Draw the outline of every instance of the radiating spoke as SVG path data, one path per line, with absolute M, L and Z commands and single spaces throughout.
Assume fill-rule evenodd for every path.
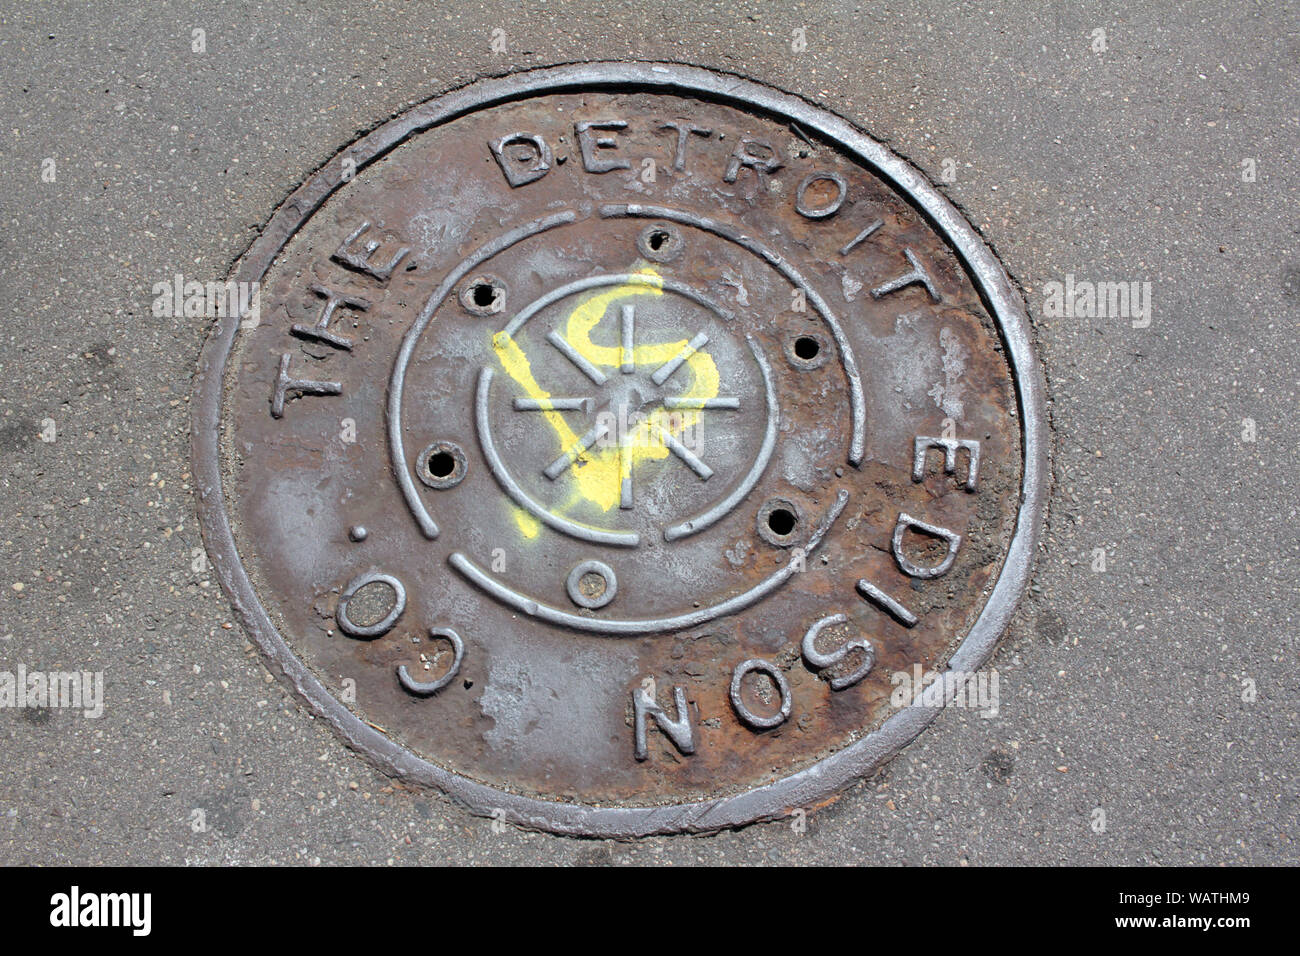
M 580 353 L 567 341 L 556 332 L 552 331 L 546 336 L 547 340 L 597 385 L 603 385 L 606 381 L 606 376 Z
M 611 432 L 607 416 L 602 414 L 594 426 L 543 469 L 543 474 L 553 482 Z M 515 397 L 512 404 L 516 411 L 564 412 L 579 411 L 590 414 L 597 406 L 597 398 L 570 395 L 544 398 Z M 622 304 L 620 310 L 618 366 L 623 375 L 636 374 L 636 310 L 634 304 Z M 636 460 L 635 445 L 627 436 L 620 436 L 617 445 L 620 510 L 635 509 L 634 469 Z M 664 425 L 652 424 L 651 430 L 668 450 L 702 480 L 709 480 L 715 472 Z M 740 398 L 726 395 L 709 397 L 680 395 L 662 398 L 662 408 L 670 410 L 740 410 Z M 700 331 L 648 377 L 659 388 L 684 364 L 710 342 L 708 334 Z M 608 382 L 608 376 L 555 330 L 546 335 L 546 340 L 595 384 L 600 387 Z M 636 409 L 647 403 L 638 387 L 618 399 Z
M 666 447 L 689 467 L 703 480 L 708 480 L 713 474 L 713 470 L 692 452 L 682 444 L 665 429 L 660 426 L 657 431 Z
M 555 397 L 539 399 L 524 397 L 515 397 L 513 404 L 515 411 L 586 411 L 590 409 L 593 399 L 588 397 Z
M 620 474 L 621 481 L 620 488 L 620 510 L 630 510 L 634 508 L 634 496 L 631 471 L 632 467 L 632 457 L 631 448 L 628 440 L 624 439 L 619 446 Z
M 634 332 L 635 318 L 634 305 L 626 304 L 621 307 L 621 337 L 622 351 L 621 358 L 622 362 L 621 369 L 624 374 L 632 374 L 635 370 L 634 351 L 635 337 Z
M 739 398 L 723 396 L 711 398 L 703 398 L 678 396 L 664 398 L 663 403 L 666 408 L 671 409 L 697 410 L 702 409 L 726 409 L 735 410 L 739 409 Z
M 600 422 L 591 429 L 576 443 L 545 468 L 543 472 L 548 479 L 554 480 L 595 443 L 607 434 L 608 428 L 606 423 Z
M 651 378 L 655 385 L 660 386 L 685 362 L 708 343 L 709 338 L 706 333 L 700 332 L 691 341 L 682 347 L 677 354 L 652 374 Z

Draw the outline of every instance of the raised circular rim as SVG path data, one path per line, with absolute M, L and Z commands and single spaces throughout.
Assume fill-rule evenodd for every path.
M 845 120 L 799 98 L 740 77 L 680 64 L 597 62 L 543 68 L 475 82 L 417 105 L 342 150 L 287 198 L 235 266 L 233 279 L 259 282 L 292 235 L 341 184 L 415 134 L 478 109 L 525 97 L 578 89 L 631 87 L 700 96 L 788 120 L 831 139 L 912 201 L 956 250 L 1000 330 L 1015 382 L 1021 422 L 1023 465 L 1020 511 L 1000 574 L 977 620 L 949 660 L 947 671 L 974 672 L 988 660 L 1026 587 L 1045 505 L 1048 455 L 1044 392 L 1023 303 L 997 258 L 956 208 L 916 169 Z M 920 700 L 890 716 L 879 728 L 804 770 L 745 792 L 713 800 L 652 806 L 593 806 L 527 797 L 482 784 L 421 759 L 366 724 L 334 698 L 287 645 L 260 602 L 235 547 L 221 480 L 220 427 L 226 364 L 240 324 L 239 316 L 221 317 L 203 347 L 194 386 L 192 449 L 201 530 L 216 574 L 242 624 L 279 676 L 352 748 L 364 754 L 384 773 L 440 790 L 473 813 L 503 818 L 519 826 L 572 835 L 618 837 L 716 830 L 778 817 L 825 800 L 882 764 L 923 731 L 942 709 L 940 680 Z
M 565 585 L 568 595 L 573 602 L 580 607 L 592 610 L 600 609 L 611 603 L 617 594 L 617 578 L 613 568 L 606 563 L 595 559 L 587 559 L 576 564 L 568 574 Z M 605 589 L 597 598 L 591 598 L 583 594 L 580 587 L 581 579 L 587 574 L 593 573 L 602 578 L 605 583 Z

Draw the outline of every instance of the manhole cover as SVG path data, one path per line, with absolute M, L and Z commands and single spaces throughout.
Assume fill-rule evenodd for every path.
M 548 69 L 480 83 L 416 108 L 354 144 L 294 193 L 241 263 L 234 278 L 261 284 L 260 322 L 224 320 L 207 346 L 199 381 L 194 440 L 205 534 L 224 586 L 271 663 L 348 742 L 390 773 L 444 790 L 477 812 L 561 832 L 618 835 L 721 828 L 813 806 L 896 751 L 934 718 L 934 701 L 898 700 L 899 675 L 974 670 L 988 657 L 1024 586 L 1043 491 L 1042 401 L 1022 307 L 996 260 L 954 209 L 910 167 L 838 118 L 757 84 L 681 66 L 600 64 Z

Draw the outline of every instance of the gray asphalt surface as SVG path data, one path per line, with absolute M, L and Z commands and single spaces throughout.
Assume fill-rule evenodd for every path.
M 1293 3 L 701 3 L 341 3 L 5 3 L 0 20 L 0 668 L 105 670 L 108 702 L 99 721 L 63 712 L 0 710 L 0 863 L 908 863 L 1295 864 L 1300 827 L 1296 769 L 1300 731 L 1297 336 L 1300 319 L 1300 9 Z M 431 793 L 403 791 L 351 753 L 274 682 L 242 635 L 217 584 L 193 563 L 200 547 L 189 470 L 189 391 L 207 320 L 151 316 L 152 285 L 175 274 L 222 277 L 278 203 L 312 171 L 363 131 L 420 100 L 483 75 L 580 59 L 670 59 L 748 75 L 809 98 L 861 125 L 935 179 L 956 170 L 944 186 L 1027 290 L 1052 400 L 1056 486 L 1032 589 L 997 654 L 1002 710 L 994 720 L 950 710 L 882 772 L 810 818 L 804 834 L 781 822 L 710 836 L 608 843 L 493 828 Z M 1151 281 L 1153 319 L 1044 317 L 1042 286 L 1070 276 L 1087 281 Z M 791 52 L 794 28 L 807 28 L 808 50 Z M 507 53 L 489 50 L 496 28 L 506 31 Z M 208 832 L 192 830 L 193 809 L 205 809 Z M 206 53 L 191 51 L 194 28 L 205 30 Z

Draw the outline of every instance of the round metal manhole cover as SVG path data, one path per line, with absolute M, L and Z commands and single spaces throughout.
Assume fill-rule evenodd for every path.
M 679 66 L 600 64 L 547 69 L 479 83 L 425 104 L 381 127 L 325 166 L 278 211 L 233 278 L 261 284 L 258 313 L 221 322 L 202 359 L 194 435 L 204 531 L 224 587 L 271 663 L 339 733 L 389 773 L 443 790 L 476 812 L 555 831 L 613 835 L 716 829 L 812 806 L 897 751 L 935 716 L 944 681 L 931 684 L 928 698 L 899 700 L 900 675 L 973 671 L 987 659 L 1023 588 L 1043 497 L 1042 400 L 1022 306 L 997 261 L 955 210 L 909 166 L 838 118 L 755 83 Z

